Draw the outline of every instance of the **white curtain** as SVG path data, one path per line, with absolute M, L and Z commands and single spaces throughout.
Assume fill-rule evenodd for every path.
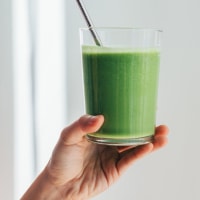
M 14 80 L 15 102 L 15 197 L 18 199 L 35 177 L 45 166 L 48 161 L 51 152 L 58 138 L 60 132 L 66 123 L 66 95 L 65 46 L 65 18 L 64 14 L 65 4 L 63 0 L 54 1 L 50 0 L 34 1 L 36 0 L 15 0 L 13 3 L 13 24 L 14 58 Z
M 13 124 L 13 96 L 12 61 L 12 35 L 11 33 L 12 25 L 11 0 L 1 0 L 0 3 L 0 151 L 0 160 L 1 158 L 0 165 L 0 199 L 9 199 L 13 198 L 13 191 L 14 187 L 13 180 L 13 164 L 14 166 L 13 157 L 14 159 L 13 152 L 14 152 L 13 145 L 14 144 L 13 133 L 14 129 Z

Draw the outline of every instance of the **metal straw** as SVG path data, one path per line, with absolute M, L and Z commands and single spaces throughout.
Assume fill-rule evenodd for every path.
M 91 27 L 94 27 L 90 18 L 81 0 L 77 0 L 78 5 L 83 15 L 83 16 L 85 19 L 91 33 L 96 45 L 101 46 L 102 46 L 102 44 L 100 39 L 96 31 Z

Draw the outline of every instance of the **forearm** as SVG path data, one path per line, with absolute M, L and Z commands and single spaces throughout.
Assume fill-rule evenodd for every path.
M 21 199 L 22 200 L 45 200 L 49 199 L 54 200 L 62 200 L 62 198 L 57 189 L 57 188 L 48 181 L 48 177 L 46 171 L 44 170 L 36 179 L 29 188 L 26 192 Z

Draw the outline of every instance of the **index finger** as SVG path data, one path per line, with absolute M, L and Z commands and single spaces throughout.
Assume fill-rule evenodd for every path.
M 155 133 L 152 144 L 153 144 L 154 148 L 153 146 L 153 151 L 157 150 L 157 149 L 161 148 L 166 145 L 168 141 L 167 137 L 169 130 L 167 126 L 163 125 L 159 126 L 158 126 L 155 131 Z

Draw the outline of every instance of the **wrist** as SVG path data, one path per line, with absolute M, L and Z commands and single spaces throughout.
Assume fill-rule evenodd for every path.
M 21 199 L 22 200 L 45 200 L 49 199 L 54 200 L 62 199 L 61 195 L 57 189 L 48 179 L 48 174 L 45 168 L 41 174 L 39 175 L 26 192 Z

